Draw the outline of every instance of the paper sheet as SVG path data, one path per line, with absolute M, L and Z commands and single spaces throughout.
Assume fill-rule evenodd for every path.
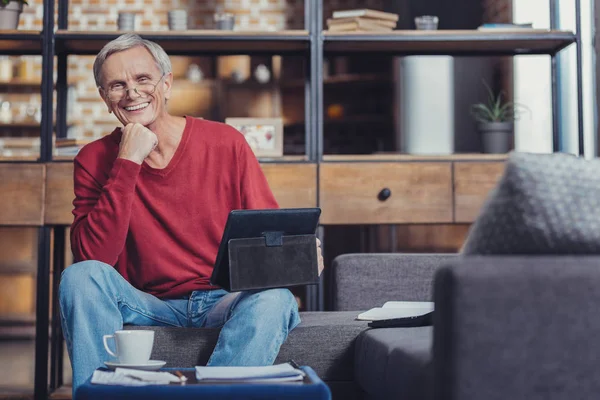
M 175 383 L 179 383 L 181 382 L 180 378 L 168 372 L 155 372 L 121 368 L 116 368 L 116 371 L 107 371 L 95 370 L 92 376 L 91 383 L 96 384 L 133 386 L 156 385 Z
M 251 367 L 230 367 L 208 366 L 196 366 L 196 376 L 197 380 L 210 381 L 251 381 L 278 382 L 302 380 L 305 375 L 304 371 L 295 368 L 291 365 L 286 363 L 269 366 Z

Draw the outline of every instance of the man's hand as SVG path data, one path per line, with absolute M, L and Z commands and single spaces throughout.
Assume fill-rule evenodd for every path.
M 319 277 L 324 269 L 324 262 L 322 254 L 321 242 L 319 238 L 317 238 L 316 241 L 317 250 L 318 270 Z
M 129 123 L 122 129 L 123 133 L 122 135 L 118 157 L 130 160 L 138 164 L 142 164 L 143 161 L 158 144 L 158 138 L 151 130 L 138 123 Z

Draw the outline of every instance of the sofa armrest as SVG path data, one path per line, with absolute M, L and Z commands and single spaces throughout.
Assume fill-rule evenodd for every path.
M 600 391 L 600 359 L 598 355 L 600 331 L 600 256 L 514 256 L 510 257 L 474 256 L 455 259 L 450 266 L 440 268 L 435 274 L 434 352 L 435 398 L 440 400 L 511 399 L 539 400 L 543 399 L 594 398 Z
M 331 275 L 331 305 L 333 311 L 359 311 L 381 306 L 387 301 L 432 301 L 431 291 L 434 273 L 435 269 L 455 258 L 457 254 L 390 254 L 378 253 L 376 254 L 347 254 L 336 257 L 332 264 Z

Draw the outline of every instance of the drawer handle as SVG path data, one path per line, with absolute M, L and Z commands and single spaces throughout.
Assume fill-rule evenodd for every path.
M 381 190 L 378 195 L 378 199 L 381 201 L 386 201 L 391 195 L 391 191 L 389 188 L 385 188 Z

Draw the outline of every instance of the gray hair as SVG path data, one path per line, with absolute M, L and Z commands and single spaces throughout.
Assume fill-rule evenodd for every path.
M 97 88 L 101 86 L 101 72 L 103 64 L 110 55 L 136 47 L 144 47 L 149 51 L 162 74 L 168 73 L 172 71 L 171 61 L 163 48 L 159 45 L 151 41 L 142 38 L 138 35 L 133 33 L 126 33 L 106 44 L 98 54 L 94 62 L 93 69 L 94 76 Z

